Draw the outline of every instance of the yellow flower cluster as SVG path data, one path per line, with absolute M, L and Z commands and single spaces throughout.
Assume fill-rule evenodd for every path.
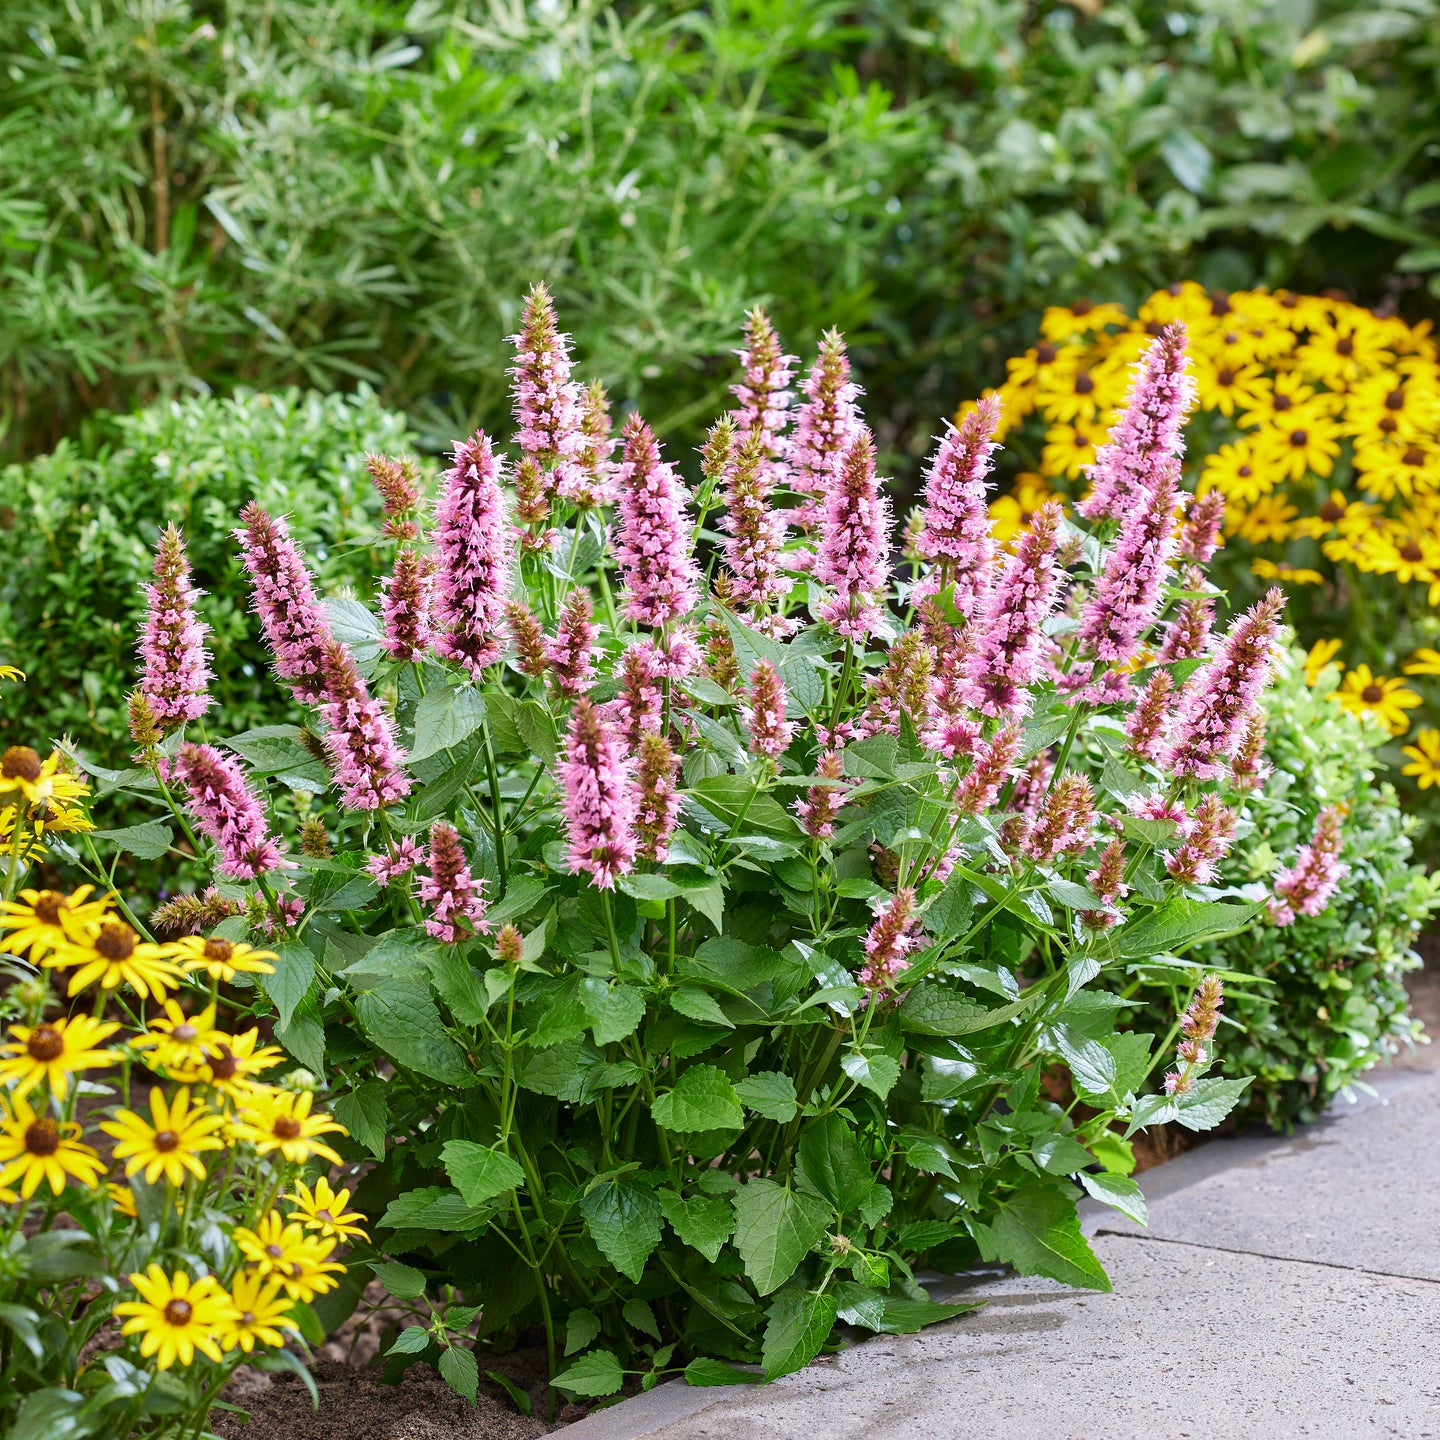
M 1440 606 L 1440 348 L 1427 322 L 1414 326 L 1338 299 L 1261 290 L 1220 293 L 1186 282 L 1154 293 L 1132 318 L 1121 305 L 1078 303 L 1045 311 L 1037 345 L 1007 362 L 1007 379 L 997 392 L 1002 402 L 1002 437 L 1034 419 L 1035 432 L 1009 445 L 1030 463 L 990 508 L 1003 536 L 1016 535 L 1043 501 L 1079 495 L 1088 468 L 1130 386 L 1135 360 L 1163 326 L 1179 320 L 1186 328 L 1198 403 L 1186 436 L 1195 491 L 1219 490 L 1226 499 L 1225 533 L 1229 541 L 1272 553 L 1250 555 L 1249 569 L 1260 581 L 1312 587 L 1335 581 L 1337 607 L 1349 604 L 1359 575 L 1385 577 L 1404 591 L 1396 599 L 1413 613 Z M 1423 697 L 1400 679 L 1357 662 L 1334 687 L 1333 700 L 1355 713 L 1374 715 L 1397 737 L 1406 733 Z M 1422 788 L 1440 784 L 1440 730 L 1420 730 L 1406 770 Z M 1405 676 L 1440 675 L 1440 653 L 1421 648 L 1403 668 Z M 1318 673 L 1335 660 L 1342 642 L 1326 639 Z
M 75 1119 L 78 1075 L 120 1065 L 140 1061 L 176 1088 L 151 1087 L 144 1111 L 117 1106 L 97 1126 L 111 1140 L 110 1161 L 128 1182 L 167 1186 L 172 1196 L 204 1194 L 220 1177 L 217 1204 L 239 1203 L 242 1218 L 254 1217 L 254 1196 L 275 1196 L 274 1165 L 290 1176 L 315 1158 L 338 1164 L 341 1158 L 324 1137 L 345 1133 L 341 1124 L 312 1108 L 314 1095 L 266 1084 L 260 1077 L 284 1059 L 279 1047 L 261 1044 L 258 1028 L 230 1034 L 218 1024 L 214 986 L 240 972 L 269 973 L 275 954 L 219 937 L 190 938 L 165 946 L 144 940 L 86 885 L 70 893 L 32 888 L 0 906 L 0 930 L 7 950 L 43 970 L 72 971 L 68 994 L 95 987 L 95 1013 L 45 1018 L 46 999 L 33 999 L 33 1023 L 12 1025 L 0 1052 L 0 1203 L 22 1204 L 47 1188 L 52 1201 L 71 1184 L 104 1194 L 116 1216 L 138 1218 L 137 1195 L 130 1185 L 104 1179 L 109 1167 Z M 229 1289 L 216 1277 L 152 1264 L 128 1277 L 137 1297 L 114 1307 L 125 1335 L 139 1335 L 141 1355 L 163 1369 L 191 1363 L 197 1353 L 217 1362 L 228 1353 L 284 1344 L 292 1307 L 332 1290 L 345 1267 L 332 1258 L 338 1243 L 365 1235 L 362 1216 L 347 1210 L 351 1194 L 321 1178 L 312 1186 L 295 1181 L 286 1214 L 263 1202 L 253 1226 L 235 1223 Z M 103 1018 L 110 994 L 123 984 L 159 1008 L 123 1038 L 120 1022 Z M 188 1012 L 172 994 L 189 975 L 213 981 L 209 999 Z
M 45 832 L 70 833 L 94 829 L 83 807 L 74 803 L 89 794 L 88 785 L 62 766 L 60 753 L 54 751 L 45 760 L 30 746 L 17 745 L 0 752 L 0 843 L 0 852 L 11 856 L 20 863 L 31 863 L 47 854 L 43 838 Z M 0 666 L 0 681 L 24 677 L 12 667 Z
M 242 1262 L 226 1290 L 215 1275 L 192 1276 L 182 1268 L 167 1274 L 158 1263 L 127 1277 L 138 1298 L 116 1305 L 114 1314 L 124 1318 L 121 1334 L 140 1336 L 141 1356 L 154 1359 L 159 1370 L 192 1363 L 197 1352 L 216 1363 L 237 1349 L 247 1355 L 258 1345 L 278 1348 L 285 1343 L 284 1331 L 298 1329 L 290 1311 L 295 1303 L 307 1303 L 334 1288 L 346 1266 L 330 1259 L 340 1240 L 366 1236 L 359 1214 L 345 1211 L 351 1196 L 349 1190 L 334 1191 L 323 1177 L 313 1189 L 299 1182 L 289 1199 L 296 1206 L 287 1217 L 271 1210 L 252 1228 L 236 1227 L 232 1239 Z

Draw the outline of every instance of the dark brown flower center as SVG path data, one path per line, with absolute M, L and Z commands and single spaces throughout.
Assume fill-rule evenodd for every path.
M 47 1117 L 36 1120 L 27 1127 L 24 1137 L 25 1150 L 30 1155 L 42 1158 L 53 1156 L 60 1149 L 60 1134 L 56 1122 Z
M 317 1219 L 327 1223 L 334 1223 L 335 1219 L 332 1213 L 327 1209 L 319 1209 L 314 1212 Z
M 272 1259 L 280 1259 L 283 1255 L 283 1249 L 279 1246 L 275 1244 L 270 1244 L 265 1247 L 265 1254 Z
M 1235 383 L 1236 377 L 1236 372 L 1229 368 L 1223 368 L 1218 372 L 1217 379 L 1218 383 L 1225 388 L 1231 386 Z
M 1278 412 L 1285 412 L 1292 408 L 1293 402 L 1290 396 L 1280 394 L 1275 396 L 1273 408 Z
M 1229 297 L 1226 293 L 1220 290 L 1212 290 L 1210 295 L 1212 314 L 1216 316 L 1222 316 L 1230 313 L 1232 309 Z
M 42 1023 L 33 1030 L 26 1046 L 28 1055 L 33 1059 L 42 1063 L 53 1061 L 63 1055 L 65 1049 L 64 1034 L 51 1025 Z
M 1074 388 L 1077 394 L 1086 395 L 1093 393 L 1096 387 L 1093 378 L 1087 373 L 1082 372 L 1076 379 Z
M 39 755 L 33 748 L 26 746 L 10 746 L 0 757 L 0 776 L 7 780 L 22 780 L 32 782 L 40 777 L 42 770 L 42 762 Z
M 1377 428 L 1382 432 L 1388 434 L 1394 433 L 1398 428 L 1398 423 L 1392 415 L 1385 415 L 1379 420 Z
M 173 1027 L 171 1031 L 171 1038 L 181 1043 L 191 1043 L 198 1037 L 199 1031 L 195 1025 L 187 1021 Z
M 1289 438 L 1291 444 L 1297 448 L 1303 448 L 1308 442 L 1308 433 L 1303 429 L 1297 429 L 1292 431 Z
M 231 960 L 234 950 L 232 942 L 220 937 L 210 937 L 205 940 L 204 951 L 204 958 L 209 962 L 227 963 Z
M 1403 559 L 1413 563 L 1420 561 L 1423 557 L 1423 551 L 1415 540 L 1409 539 L 1399 547 L 1399 552 Z
M 1425 462 L 1425 455 L 1423 450 L 1416 446 L 1410 446 L 1402 456 L 1402 463 L 1408 466 L 1415 467 L 1423 466 Z
M 104 924 L 94 942 L 94 948 L 98 954 L 113 962 L 128 960 L 134 953 L 137 941 L 136 933 L 125 923 L 111 921 Z
M 1240 338 L 1238 333 L 1233 331 L 1226 331 L 1223 337 L 1223 343 L 1228 346 L 1232 346 L 1236 344 Z
M 1354 342 L 1353 338 L 1347 335 L 1340 338 L 1336 344 L 1336 351 L 1340 356 L 1348 357 L 1352 355 L 1354 350 Z
M 239 1062 L 228 1047 L 222 1045 L 217 1052 L 207 1054 L 207 1061 L 213 1078 L 218 1081 L 227 1081 L 233 1078 L 239 1070 Z
M 49 890 L 42 890 L 38 894 L 32 909 L 37 920 L 48 926 L 59 926 L 61 913 L 69 908 L 67 898 L 61 893 Z
M 1058 350 L 1056 346 L 1048 342 L 1042 342 L 1036 345 L 1035 352 L 1037 363 L 1041 365 L 1046 365 L 1051 363 L 1057 358 Z
M 161 1153 L 169 1153 L 177 1149 L 180 1143 L 180 1137 L 174 1130 L 166 1129 L 156 1133 L 153 1142 L 154 1148 Z
M 1074 302 L 1071 307 L 1072 313 L 1078 317 L 1083 317 L 1092 311 L 1094 307 L 1093 303 L 1085 299 L 1079 299 Z
M 1398 388 L 1386 394 L 1385 403 L 1386 408 L 1391 411 L 1399 411 L 1404 408 L 1405 396 L 1403 389 Z
M 282 1116 L 276 1119 L 273 1125 L 273 1133 L 279 1140 L 288 1141 L 300 1137 L 302 1130 L 301 1122 L 291 1117 Z
M 1249 478 L 1253 473 L 1253 468 L 1246 463 L 1238 467 L 1237 474 L 1243 478 Z
M 1384 697 L 1384 691 L 1382 687 L 1376 684 L 1370 684 L 1361 691 L 1361 699 L 1368 705 L 1378 704 Z
M 241 1312 L 239 1319 L 239 1323 L 244 1326 L 253 1326 L 256 1322 L 256 1318 L 253 1312 L 247 1310 Z
M 1332 499 L 1327 499 L 1319 508 L 1319 516 L 1328 523 L 1333 523 L 1344 517 L 1345 512 L 1345 505 Z
M 177 1328 L 183 1328 L 189 1324 L 193 1315 L 193 1307 L 186 1299 L 172 1298 L 164 1307 L 163 1315 L 166 1322 Z
M 1145 329 L 1146 333 L 1153 337 L 1157 337 L 1163 332 L 1164 326 L 1158 321 L 1153 320 L 1146 323 Z

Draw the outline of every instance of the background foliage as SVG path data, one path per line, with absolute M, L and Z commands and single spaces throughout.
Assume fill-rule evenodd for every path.
M 516 299 L 534 278 L 548 279 L 595 370 L 672 435 L 714 409 L 742 308 L 766 299 L 793 348 L 811 344 L 822 315 L 868 347 L 858 358 L 889 448 L 920 454 L 935 410 L 969 392 L 1045 303 L 1082 293 L 1133 299 L 1170 278 L 1344 286 L 1373 302 L 1436 265 L 1436 15 L 1429 3 L 1266 5 L 1209 0 L 1170 5 L 930 1 L 845 6 L 830 0 L 539 6 L 455 0 L 334 0 L 325 6 L 190 0 L 13 0 L 0 15 L 7 83 L 0 98 L 0 394 L 10 454 L 45 451 L 89 414 L 175 389 L 376 384 L 386 402 L 421 417 L 434 441 L 495 415 L 506 383 L 494 336 L 513 327 Z

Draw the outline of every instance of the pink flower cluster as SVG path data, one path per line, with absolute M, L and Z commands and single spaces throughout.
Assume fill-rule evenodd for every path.
M 427 873 L 421 877 L 419 888 L 421 902 L 430 907 L 430 912 L 424 923 L 427 934 L 446 943 L 459 943 L 475 932 L 484 933 L 488 928 L 485 921 L 486 905 L 483 895 L 483 883 L 473 876 L 457 831 L 445 821 L 436 821 L 432 827 L 426 858 Z
M 540 467 L 546 492 L 569 500 L 577 497 L 590 477 L 581 461 L 589 440 L 585 432 L 586 402 L 580 386 L 572 380 L 568 337 L 560 332 L 547 287 L 537 283 L 528 295 L 519 332 L 509 338 L 517 351 L 512 373 L 517 445 L 525 458 Z
M 174 763 L 175 777 L 185 785 L 189 807 L 202 833 L 215 843 L 219 851 L 219 872 L 231 879 L 252 879 L 281 865 L 281 853 L 269 831 L 263 808 L 248 787 L 241 763 L 209 745 L 184 744 L 179 747 Z
M 346 809 L 374 810 L 404 797 L 412 788 L 396 741 L 393 721 L 378 701 L 370 696 L 349 649 L 333 638 L 326 647 L 326 696 L 320 711 L 330 728 L 323 741 Z
M 623 457 L 618 476 L 620 532 L 616 555 L 626 582 L 625 616 L 649 627 L 665 626 L 692 611 L 699 602 L 698 573 L 691 551 L 690 523 L 684 511 L 688 494 L 670 462 L 662 461 L 654 434 L 638 415 L 632 415 L 625 425 Z
M 597 887 L 611 890 L 618 878 L 633 869 L 636 856 L 636 800 L 629 761 L 616 747 L 594 706 L 584 696 L 575 701 L 559 775 L 569 847 L 569 862 L 572 872 L 589 874 Z
M 815 578 L 834 589 L 834 597 L 820 608 L 820 616 L 852 642 L 863 642 L 881 626 L 879 598 L 889 582 L 891 517 L 888 502 L 878 486 L 874 443 L 868 429 L 858 428 L 830 484 L 826 498 L 820 550 L 814 565 Z
M 146 587 L 147 613 L 141 635 L 140 652 L 144 666 L 140 689 L 161 729 L 168 729 L 203 716 L 210 704 L 207 688 L 210 676 L 204 641 L 208 629 L 195 613 L 198 594 L 190 584 L 190 570 L 181 533 L 172 523 L 162 532 L 154 564 L 154 582 Z
M 1339 858 L 1343 837 L 1343 811 L 1334 805 L 1322 808 L 1317 816 L 1310 841 L 1299 849 L 1295 864 L 1278 874 L 1273 883 L 1273 896 L 1269 903 L 1269 917 L 1277 926 L 1289 926 L 1300 916 L 1316 916 L 1324 911 L 1349 869 Z

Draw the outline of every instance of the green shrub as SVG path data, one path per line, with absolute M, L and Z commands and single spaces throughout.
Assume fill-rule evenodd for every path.
M 65 734 L 105 766 L 117 763 L 128 750 L 125 703 L 136 676 L 136 641 L 159 530 L 172 520 L 186 530 L 196 583 L 207 592 L 219 726 L 229 733 L 290 716 L 288 697 L 273 684 L 246 611 L 231 534 L 240 508 L 250 498 L 288 515 L 328 583 L 371 593 L 378 556 L 372 540 L 379 503 L 363 464 L 367 450 L 402 451 L 414 441 L 403 418 L 386 411 L 367 387 L 351 397 L 290 393 L 163 402 L 111 425 L 93 455 L 66 441 L 53 454 L 0 473 L 0 521 L 8 527 L 7 564 L 0 580 L 0 656 L 27 673 L 29 685 L 0 692 L 0 735 L 8 742 L 43 744 Z
M 1104 4 L 940 0 L 848 6 L 829 0 L 506 7 L 470 0 L 426 7 L 381 0 L 133 4 L 14 0 L 0 9 L 7 86 L 0 94 L 0 396 L 12 455 L 47 449 L 97 406 L 116 410 L 199 381 L 215 388 L 376 383 L 387 403 L 421 417 L 435 442 L 497 418 L 507 381 L 493 337 L 514 328 L 516 298 L 533 279 L 551 283 L 600 377 L 675 434 L 715 408 L 726 367 L 716 363 L 747 306 L 765 300 L 793 343 L 811 344 L 824 315 L 866 347 L 862 366 L 887 450 L 920 454 L 936 414 L 986 380 L 987 361 L 1014 349 L 1041 306 L 1083 293 L 1136 301 L 1157 284 L 1194 275 L 1209 284 L 1343 285 L 1368 302 L 1394 296 L 1389 271 L 1433 266 L 1436 17 L 1417 5 Z
M 1257 887 L 1309 839 L 1318 809 L 1333 803 L 1346 807 L 1342 860 L 1350 869 L 1324 912 L 1282 928 L 1269 925 L 1204 950 L 1204 963 L 1263 978 L 1271 984 L 1230 987 L 1226 1015 L 1240 1027 L 1226 1047 L 1237 1069 L 1256 1076 L 1242 1111 L 1279 1129 L 1315 1118 L 1371 1068 L 1402 1052 L 1422 1035 L 1419 1022 L 1409 1018 L 1403 976 L 1422 963 L 1411 947 L 1421 927 L 1440 907 L 1440 881 L 1411 864 L 1411 833 L 1418 823 L 1401 812 L 1393 787 L 1377 777 L 1374 749 L 1385 741 L 1384 727 L 1356 719 L 1330 700 L 1338 677 L 1329 670 L 1313 689 L 1305 684 L 1301 654 L 1292 652 L 1267 700 L 1267 755 L 1276 771 L 1246 805 L 1253 828 L 1221 868 L 1223 882 Z

